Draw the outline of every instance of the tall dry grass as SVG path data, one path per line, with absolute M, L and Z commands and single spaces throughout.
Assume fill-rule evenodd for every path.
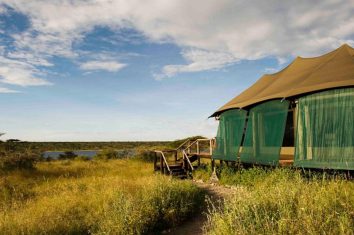
M 165 176 L 153 175 L 151 164 L 134 160 L 112 160 L 108 161 L 72 161 L 42 162 L 37 164 L 37 170 L 27 171 L 23 170 L 1 173 L 0 188 L 0 234 L 142 234 L 154 231 L 158 231 L 177 224 L 188 216 L 196 211 L 203 201 L 203 192 L 189 182 L 173 180 Z
M 339 176 L 334 177 L 318 174 L 303 175 L 300 171 L 289 169 L 266 169 L 254 168 L 246 170 L 237 171 L 225 168 L 220 173 L 220 183 L 234 186 L 236 194 L 230 198 L 225 200 L 219 208 L 211 206 L 209 213 L 209 218 L 205 228 L 206 234 L 354 234 L 354 182 Z M 197 176 L 203 178 L 208 172 L 208 168 L 196 174 Z

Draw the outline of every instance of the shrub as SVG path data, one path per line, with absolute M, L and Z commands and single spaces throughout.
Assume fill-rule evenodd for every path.
M 100 152 L 98 152 L 98 154 L 93 158 L 96 160 L 101 160 L 118 159 L 119 157 L 119 156 L 116 150 L 110 149 L 106 149 Z
M 74 159 L 78 156 L 73 152 L 71 151 L 67 151 L 65 152 L 63 153 L 65 154 L 60 154 L 58 158 L 60 160 L 67 160 Z
M 212 174 L 212 169 L 211 164 L 201 164 L 201 165 L 197 170 L 193 172 L 193 178 L 195 179 L 199 179 L 205 181 L 205 182 L 209 180 Z
M 146 148 L 140 148 L 138 149 L 137 149 L 135 158 L 140 159 L 144 161 L 151 162 L 153 162 L 155 158 L 155 151 L 154 153 L 155 147 L 154 149 Z
M 28 151 L 24 151 L 26 152 L 0 152 L 0 169 L 6 170 L 23 169 L 34 169 L 35 165 L 38 161 L 40 157 Z
M 121 150 L 109 149 L 105 149 L 105 150 L 98 152 L 98 153 L 94 158 L 94 159 L 99 160 L 103 160 L 118 159 L 122 159 L 131 157 L 135 156 L 136 152 L 134 149 L 125 149 Z

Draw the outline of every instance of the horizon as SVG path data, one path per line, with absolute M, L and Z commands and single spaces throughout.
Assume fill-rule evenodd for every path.
M 315 57 L 329 52 L 345 43 L 354 47 L 354 1 L 320 1 L 316 3 L 301 1 L 295 4 L 279 1 L 268 2 L 256 1 L 227 1 L 216 2 L 194 1 L 170 1 L 156 0 L 147 2 L 135 1 L 54 1 L 21 1 L 0 0 L 0 109 L 0 132 L 6 133 L 0 140 L 17 139 L 30 142 L 118 142 L 171 141 L 197 135 L 208 137 L 216 136 L 218 122 L 208 117 L 223 105 L 254 83 L 263 74 L 276 72 L 287 66 L 296 56 Z

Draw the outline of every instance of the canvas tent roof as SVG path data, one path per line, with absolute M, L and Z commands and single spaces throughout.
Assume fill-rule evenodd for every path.
M 312 58 L 304 58 L 298 57 L 290 64 L 285 68 L 279 72 L 274 74 L 268 74 L 264 75 L 254 84 L 239 95 L 234 98 L 216 111 L 212 116 L 216 116 L 229 109 L 236 108 L 243 108 L 261 102 L 278 98 L 284 98 L 301 95 L 310 92 L 338 87 L 354 86 L 354 49 L 348 45 L 345 44 L 333 51 L 321 56 Z

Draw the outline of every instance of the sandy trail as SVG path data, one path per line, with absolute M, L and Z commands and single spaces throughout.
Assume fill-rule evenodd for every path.
M 164 234 L 179 235 L 203 235 L 203 226 L 207 220 L 206 212 L 208 208 L 206 206 L 199 214 L 188 220 L 177 227 L 165 232 Z M 222 202 L 225 198 L 229 197 L 237 191 L 230 187 L 218 185 L 217 183 L 207 183 L 200 180 L 194 181 L 193 179 L 193 183 L 206 191 L 207 199 L 211 201 L 215 206 Z

